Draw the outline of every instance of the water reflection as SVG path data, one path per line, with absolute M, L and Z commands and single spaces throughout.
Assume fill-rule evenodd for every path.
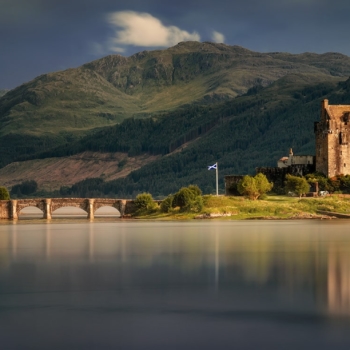
M 328 253 L 328 281 L 327 285 L 328 289 L 328 304 L 330 312 L 336 314 L 346 314 L 350 315 L 350 251 L 349 246 L 337 245 L 331 244 Z
M 321 332 L 319 336 L 312 339 L 303 333 L 305 347 L 317 345 L 322 349 L 333 344 L 332 337 L 325 339 L 325 334 L 337 333 L 338 347 L 350 343 L 350 337 L 343 332 L 350 324 L 350 238 L 347 234 L 347 222 L 203 222 L 199 223 L 119 222 L 96 223 L 71 222 L 61 224 L 16 224 L 0 225 L 0 323 L 2 327 L 1 310 L 18 305 L 37 305 L 34 310 L 49 306 L 55 318 L 64 309 L 73 319 L 83 317 L 80 312 L 72 315 L 69 310 L 83 304 L 83 308 L 89 315 L 107 320 L 105 313 L 108 309 L 117 319 L 127 317 L 123 327 L 128 332 L 133 332 L 134 323 L 144 319 L 149 324 L 160 315 L 164 316 L 163 321 L 173 322 L 175 316 L 183 325 L 191 328 L 195 318 L 200 329 L 205 333 L 209 320 L 213 323 L 211 331 L 216 343 L 196 341 L 205 349 L 231 337 L 220 332 L 233 322 L 261 328 L 257 337 L 277 348 L 283 345 L 275 340 L 265 339 L 268 334 L 285 331 L 291 347 L 304 348 L 293 340 L 301 322 L 310 332 Z M 245 348 L 252 348 L 255 340 L 242 337 L 238 331 L 234 339 Z M 342 321 L 335 326 L 330 324 L 329 333 L 320 331 L 326 320 L 331 321 L 340 317 Z M 129 339 L 124 342 L 119 338 L 109 344 L 130 348 L 142 348 L 141 344 L 129 347 Z M 174 344 L 188 349 L 185 338 L 174 338 Z M 159 344 L 155 341 L 147 344 L 155 348 L 163 348 Z M 163 337 L 173 335 L 173 330 L 166 330 Z M 73 346 L 68 340 L 62 346 Z M 44 322 L 37 310 L 39 314 L 37 322 Z M 91 292 L 98 293 L 91 300 Z

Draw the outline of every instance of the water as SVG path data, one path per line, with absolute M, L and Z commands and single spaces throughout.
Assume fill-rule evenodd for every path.
M 101 221 L 59 219 L 52 222 L 20 220 L 17 224 L 0 222 L 0 339 L 1 349 L 249 349 L 350 349 L 350 238 L 348 221 L 239 221 L 148 222 L 105 219 Z

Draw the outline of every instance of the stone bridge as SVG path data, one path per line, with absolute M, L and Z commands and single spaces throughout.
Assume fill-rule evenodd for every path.
M 36 207 L 43 211 L 44 215 L 43 216 L 44 219 L 51 219 L 53 211 L 63 207 L 75 207 L 80 208 L 87 212 L 88 216 L 88 219 L 93 219 L 96 210 L 101 207 L 108 206 L 116 208 L 120 213 L 121 217 L 135 213 L 136 208 L 133 200 L 119 199 L 95 198 L 96 199 L 73 198 L 51 198 L 53 199 L 45 198 L 37 198 L 33 199 L 4 200 L 0 200 L 0 219 L 9 219 L 16 220 L 21 210 L 27 207 Z

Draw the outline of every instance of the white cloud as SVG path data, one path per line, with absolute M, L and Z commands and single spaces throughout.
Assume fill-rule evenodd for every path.
M 130 45 L 148 47 L 166 47 L 174 45 L 182 41 L 199 41 L 201 36 L 196 32 L 190 33 L 175 26 L 166 26 L 158 19 L 147 13 L 142 13 L 131 11 L 121 11 L 108 14 L 108 21 L 115 29 L 115 36 L 110 41 L 109 50 L 117 52 L 122 52 L 123 48 L 119 45 Z
M 213 31 L 212 34 L 212 40 L 217 43 L 224 43 L 225 39 L 225 37 L 222 33 L 215 31 Z

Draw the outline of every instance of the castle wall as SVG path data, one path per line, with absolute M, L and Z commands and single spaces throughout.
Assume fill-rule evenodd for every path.
M 321 107 L 321 115 L 320 122 L 315 123 L 316 155 L 316 171 L 323 173 L 327 176 L 331 177 L 342 174 L 346 175 L 350 173 L 350 151 L 349 147 L 350 133 L 350 106 L 336 105 L 328 105 L 328 100 L 323 100 Z
M 296 176 L 304 176 L 315 171 L 315 164 L 309 164 L 305 165 L 301 164 L 299 165 L 293 165 L 286 167 L 281 168 L 277 167 L 260 167 L 256 168 L 256 174 L 260 173 L 264 174 L 267 178 L 269 182 L 273 182 L 275 189 L 280 187 L 280 189 L 284 188 L 284 184 L 286 175 L 289 174 Z
M 240 180 L 245 176 L 243 175 L 228 175 L 224 177 L 225 183 L 225 195 L 239 195 L 239 193 L 237 189 L 237 185 Z

